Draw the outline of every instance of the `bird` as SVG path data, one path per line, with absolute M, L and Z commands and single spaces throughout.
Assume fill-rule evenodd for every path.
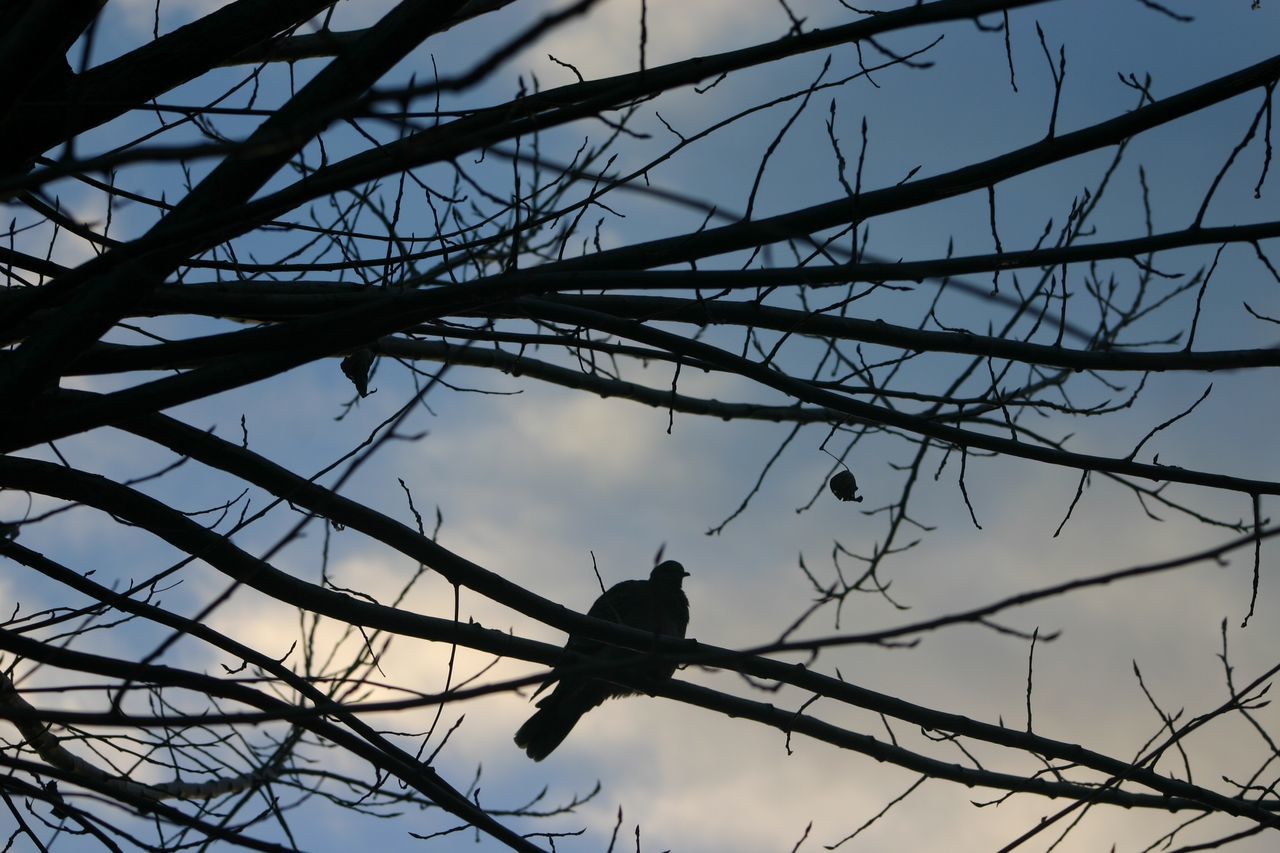
M 581 664 L 571 660 L 556 667 L 535 693 L 534 697 L 554 681 L 555 689 L 537 703 L 538 710 L 516 731 L 514 741 L 533 761 L 541 761 L 560 745 L 583 715 L 609 698 L 633 695 L 639 691 L 595 675 L 573 673 L 573 668 Z M 587 612 L 589 616 L 665 636 L 684 638 L 689 620 L 689 601 L 682 589 L 682 580 L 690 575 L 678 561 L 667 560 L 654 567 L 647 580 L 629 580 L 618 583 L 598 597 Z M 632 658 L 638 653 L 634 650 L 610 645 L 592 638 L 571 634 L 564 647 L 566 651 L 599 661 Z M 632 671 L 646 678 L 656 680 L 668 679 L 675 670 L 675 662 L 656 661 Z

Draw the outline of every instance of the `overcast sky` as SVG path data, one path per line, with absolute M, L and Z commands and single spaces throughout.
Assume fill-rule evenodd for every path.
M 746 510 L 715 536 L 706 535 L 738 506 L 790 426 L 719 421 L 666 411 L 459 367 L 402 430 L 426 437 L 387 445 L 343 492 L 409 522 L 400 477 L 427 518 L 440 508 L 442 545 L 539 593 L 584 611 L 598 593 L 592 554 L 606 584 L 647 574 L 660 547 L 690 570 L 691 637 L 734 648 L 773 640 L 813 599 L 797 559 L 828 581 L 834 544 L 863 555 L 885 536 L 885 516 L 862 513 L 896 500 L 912 446 L 885 438 L 849 456 L 866 501 L 843 505 L 824 493 L 803 513 L 831 467 L 821 426 L 799 432 Z M 1014 92 L 1002 37 L 967 22 L 897 34 L 884 43 L 900 53 L 946 38 L 927 54 L 932 69 L 891 68 L 814 97 L 763 175 L 757 217 L 841 196 L 825 124 L 832 99 L 845 156 L 856 159 L 863 116 L 870 129 L 863 186 L 876 188 L 950 169 L 1037 141 L 1046 131 L 1053 90 L 1035 24 L 1054 51 L 1066 44 L 1067 73 L 1057 125 L 1065 133 L 1134 108 L 1138 96 L 1116 76 L 1149 73 L 1158 99 L 1267 58 L 1280 41 L 1277 3 L 1168 1 L 1197 20 L 1181 24 L 1133 0 L 1065 0 L 1011 13 Z M 498 809 L 518 806 L 546 784 L 552 804 L 602 783 L 603 791 L 575 815 L 519 828 L 587 833 L 557 841 L 558 850 L 603 850 L 621 805 L 625 850 L 639 825 L 643 850 L 790 850 L 813 821 L 803 851 L 838 842 L 914 783 L 915 774 L 797 737 L 788 752 L 781 732 L 657 698 L 615 700 L 588 714 L 554 755 L 534 765 L 510 740 L 533 706 L 510 694 L 447 708 L 445 725 L 466 714 L 439 764 L 460 787 L 482 766 L 481 803 Z M 1003 615 L 1004 624 L 1061 636 L 1035 648 L 1034 731 L 1127 759 L 1161 727 L 1135 678 L 1134 662 L 1163 709 L 1200 715 L 1225 700 L 1219 628 L 1224 618 L 1239 682 L 1279 662 L 1280 584 L 1266 550 L 1255 620 L 1239 630 L 1250 601 L 1250 556 L 1081 593 Z M 1078 472 L 1021 461 L 970 457 L 965 480 L 981 530 L 972 523 L 957 484 L 956 460 L 918 491 L 911 517 L 935 529 L 884 569 L 900 612 L 875 595 L 849 599 L 840 625 L 845 631 L 915 621 L 1068 579 L 1184 554 L 1232 537 L 1167 510 L 1154 522 L 1129 492 L 1096 477 L 1060 537 L 1052 536 L 1074 497 Z M 1153 375 L 1137 408 L 1108 417 L 1043 426 L 1079 451 L 1124 456 L 1150 428 L 1187 408 L 1213 382 L 1207 402 L 1146 446 L 1139 460 L 1280 480 L 1273 430 L 1280 408 L 1273 375 L 1258 372 L 1204 376 Z M 332 359 L 174 411 L 190 424 L 238 439 L 243 413 L 254 449 L 307 476 L 350 449 L 412 393 L 407 371 L 384 361 L 372 384 L 379 390 L 337 423 L 351 390 Z M 817 666 L 860 685 L 977 719 L 1026 726 L 1027 642 L 978 627 L 925 636 L 915 649 L 856 648 L 823 655 Z M 1097 240 L 1144 234 L 1138 167 L 1145 167 L 1156 231 L 1183 229 L 1262 100 L 1258 91 L 1141 136 L 1130 145 L 1096 214 Z M 977 809 L 1000 794 L 932 780 L 843 850 L 995 850 L 1064 805 L 1024 796 Z M 683 89 L 643 106 L 633 126 L 652 137 L 625 141 L 617 169 L 639 166 L 676 141 L 654 114 L 688 137 L 741 108 L 807 86 L 830 54 L 832 80 L 858 69 L 852 46 L 747 71 L 702 95 Z M 606 1 L 504 66 L 469 102 L 499 103 L 534 73 L 544 88 L 574 80 L 548 53 L 593 78 L 636 68 L 640 11 L 637 0 Z M 651 183 L 742 213 L 763 151 L 799 104 L 790 100 L 690 147 L 650 172 Z M 784 36 L 789 19 L 777 0 L 648 0 L 649 66 Z M 29 544 L 107 582 L 149 576 L 176 558 L 172 550 L 84 509 L 32 529 Z M 1227 247 L 1205 298 L 1197 349 L 1275 345 L 1280 334 L 1245 311 L 1280 317 L 1280 290 L 1247 246 Z M 922 209 L 870 222 L 869 253 L 889 260 L 994 252 L 985 191 Z M 1027 248 L 1102 176 L 1114 152 L 1108 149 L 999 185 L 998 226 L 1005 249 Z M 316 525 L 272 562 L 315 582 L 326 543 L 333 582 L 390 601 L 417 566 L 349 530 L 325 536 Z M 313 806 L 293 828 L 306 849 L 497 849 L 491 840 L 414 841 L 452 822 L 432 812 L 372 823 Z M 550 4 L 526 0 L 430 41 L 388 79 L 462 70 Z M 1190 743 L 1196 782 L 1227 791 L 1220 775 L 1247 776 L 1268 748 L 1241 720 L 1211 725 Z M 210 619 L 218 631 L 280 656 L 299 635 L 296 614 L 243 589 Z M 1206 226 L 1279 219 L 1277 171 L 1254 199 L 1263 151 L 1256 139 L 1219 189 Z M 1059 850 L 1141 850 L 1183 818 L 1096 807 Z M 696 228 L 703 213 L 616 193 L 600 234 L 609 247 Z M 59 445 L 72 464 L 124 478 L 168 461 L 139 442 L 106 430 Z M 191 466 L 144 489 L 190 511 L 229 501 L 240 491 L 226 478 Z M 448 650 L 400 639 L 381 666 L 384 681 L 438 690 Z M 114 1 L 97 35 L 95 63 L 149 39 L 153 3 Z M 464 591 L 461 611 L 486 625 L 559 644 L 564 636 Z M 921 283 L 913 293 L 876 295 L 856 304 L 855 316 L 914 323 L 937 283 Z M 952 292 L 938 305 L 942 321 L 981 333 L 1007 316 L 1000 307 Z M 781 400 L 739 379 L 682 375 L 681 392 L 727 400 Z M 191 567 L 164 604 L 190 614 L 226 584 L 204 566 Z M 0 576 L 0 596 L 31 610 L 66 600 L 9 566 Z M 1242 495 L 1170 487 L 1171 495 L 1233 520 L 1251 511 Z M 434 615 L 452 615 L 451 588 L 429 575 L 402 606 Z M 261 554 L 297 517 L 282 510 L 236 537 L 243 548 Z M 85 137 L 85 152 L 105 148 L 154 126 L 154 116 L 138 115 Z M 793 12 L 820 27 L 853 19 L 836 0 L 787 0 Z M 586 123 L 550 135 L 543 153 L 567 161 L 583 137 L 607 134 L 604 124 Z M 881 738 L 879 718 L 816 703 L 807 712 Z M 1214 246 L 1159 255 L 1160 270 L 1189 275 L 1212 261 Z M 101 199 L 68 183 L 55 188 L 82 219 L 101 219 Z M 224 661 L 185 641 L 167 659 L 212 673 Z M 165 98 L 193 104 L 244 73 L 236 68 Z M 1184 295 L 1149 331 L 1157 339 L 1187 323 L 1195 300 Z M 115 211 L 112 236 L 134 236 L 154 221 L 143 208 Z M 122 169 L 122 182 L 171 182 L 170 200 L 183 194 L 178 171 Z M 193 0 L 163 5 L 162 32 L 212 7 Z M 342 4 L 334 28 L 358 27 L 385 3 Z M 900 743 L 964 763 L 901 722 L 892 727 Z M 735 692 L 746 690 L 738 676 L 687 670 L 679 676 Z M 136 655 L 137 634 L 100 631 L 98 648 Z M 1021 756 L 980 750 L 988 769 L 1034 770 Z M 76 264 L 92 250 L 62 234 L 54 256 Z M 628 377 L 667 387 L 669 368 L 628 366 Z M 396 731 L 425 729 L 427 710 L 385 720 Z M 1215 817 L 1182 842 L 1245 828 Z M 266 74 L 260 99 L 278 103 L 289 81 Z M 784 690 L 763 700 L 794 709 L 809 697 Z M 1101 385 L 1080 384 L 1082 404 L 1114 396 Z M 485 678 L 532 673 L 532 665 L 502 663 Z M 459 670 L 468 676 L 490 661 L 464 653 Z M 793 368 L 813 355 L 799 343 L 784 354 Z M 498 158 L 475 171 L 501 188 Z M 2 495 L 6 517 L 26 510 L 16 496 Z M 147 328 L 190 332 L 200 326 L 158 321 Z M 1119 262 L 1106 269 L 1131 282 L 1138 269 Z M 813 635 L 835 630 L 829 613 L 812 623 Z M 1256 718 L 1273 729 L 1280 720 L 1268 706 Z M 1252 840 L 1237 850 L 1270 850 L 1275 841 Z M 299 82 L 320 66 L 299 63 Z M 1093 320 L 1081 295 L 1081 323 Z M 1263 247 L 1280 260 L 1280 241 Z

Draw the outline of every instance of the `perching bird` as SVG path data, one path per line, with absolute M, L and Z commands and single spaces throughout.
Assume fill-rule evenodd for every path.
M 669 560 L 656 565 L 647 580 L 629 580 L 618 583 L 601 595 L 587 612 L 590 616 L 658 634 L 684 638 L 689 618 L 689 603 L 680 585 L 688 574 L 680 563 Z M 632 695 L 638 691 L 593 675 L 573 674 L 574 661 L 566 661 L 564 665 L 556 668 L 538 692 L 558 678 L 555 689 L 538 703 L 539 710 L 517 730 L 514 740 L 535 762 L 544 759 L 563 741 L 583 714 L 612 697 Z M 571 634 L 565 646 L 567 651 L 599 660 L 634 658 L 640 652 Z M 658 661 L 635 672 L 651 679 L 668 679 L 675 670 L 675 663 Z

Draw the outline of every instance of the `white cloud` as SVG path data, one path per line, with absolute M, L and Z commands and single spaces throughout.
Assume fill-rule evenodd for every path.
M 745 10 L 742 3 L 731 0 L 700 0 L 696 4 L 676 0 L 647 0 L 647 24 L 646 65 L 651 67 L 701 54 L 744 46 L 765 34 L 782 35 L 787 23 L 780 9 L 757 3 Z M 641 4 L 638 0 L 602 0 L 584 17 L 571 21 L 554 31 L 530 53 L 530 64 L 537 57 L 536 67 L 544 80 L 554 81 L 572 73 L 544 59 L 547 53 L 574 65 L 589 79 L 634 71 L 639 68 Z

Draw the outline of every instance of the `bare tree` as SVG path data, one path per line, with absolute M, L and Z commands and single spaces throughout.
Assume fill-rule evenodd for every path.
M 826 844 L 849 842 L 928 780 L 1048 810 L 1005 847 L 1062 840 L 1099 808 L 1160 817 L 1152 842 L 1221 845 L 1263 837 L 1280 824 L 1279 777 L 1264 695 L 1279 665 L 1236 674 L 1227 644 L 1238 623 L 1274 645 L 1277 620 L 1260 599 L 1273 527 L 1265 511 L 1280 491 L 1274 436 L 1251 445 L 1247 426 L 1276 415 L 1279 220 L 1267 200 L 1279 58 L 1236 54 L 1223 72 L 1188 60 L 1177 85 L 1133 67 L 1106 93 L 1073 86 L 1077 56 L 1043 20 L 1071 5 L 1022 0 L 936 0 L 871 11 L 842 2 L 742 3 L 715 39 L 753 38 L 711 51 L 669 55 L 656 3 L 405 0 L 387 9 L 298 0 L 237 0 L 179 23 L 159 1 L 141 38 L 135 3 L 0 1 L 0 184 L 8 213 L 0 304 L 0 478 L 5 591 L 15 598 L 0 632 L 3 796 L 14 843 L 33 848 L 177 849 L 221 841 L 253 849 L 296 849 L 298 824 L 341 815 L 448 845 L 461 829 L 524 851 L 569 845 L 599 787 L 556 801 L 536 788 L 504 804 L 458 770 L 453 710 L 529 694 L 549 672 L 599 679 L 598 696 L 639 691 L 781 732 L 777 763 L 803 738 L 905 770 L 915 780 Z M 451 484 L 359 479 L 367 463 L 413 449 L 430 405 L 546 386 L 660 409 L 667 420 L 776 424 L 775 446 L 748 448 L 758 467 L 709 533 L 724 543 L 751 512 L 796 519 L 823 505 L 876 530 L 870 542 L 834 536 L 829 569 L 798 561 L 806 603 L 726 646 L 705 633 L 717 596 L 692 594 L 689 640 L 583 614 L 597 590 L 553 601 L 532 557 L 518 573 L 439 542 Z M 1020 617 L 1025 608 L 1140 582 L 1154 600 L 1168 579 L 1239 553 L 1252 568 L 1237 614 L 1221 630 L 1219 699 L 1184 715 L 1166 709 L 1133 666 L 1157 724 L 1126 751 L 1051 737 L 1032 724 L 1037 651 L 1055 636 Z M 917 617 L 905 572 L 921 542 L 947 541 L 922 504 L 942 495 L 994 549 L 1013 524 L 969 490 L 981 470 L 1006 483 L 1045 469 L 1073 479 L 1048 540 L 1102 489 L 1128 496 L 1151 520 L 1132 536 L 1168 540 L 1161 561 L 1078 566 L 1067 579 L 1025 575 L 1009 595 Z M 953 703 L 865 687 L 844 656 L 869 647 L 929 658 L 922 639 L 988 630 L 1025 660 L 1025 725 L 973 718 Z M 1152 0 L 1110 10 L 1176 63 L 1176 39 L 1215 38 L 1247 14 L 1274 27 L 1275 9 L 1203 11 L 1204 21 Z M 557 39 L 617 8 L 628 16 L 626 72 L 598 74 L 576 55 L 545 55 Z M 263 648 L 218 621 L 252 594 L 295 613 L 291 648 Z M 330 570 L 339 537 L 409 564 L 392 593 Z M 434 687 L 406 683 L 382 666 L 392 642 L 445 650 Z M 1161 440 L 1213 410 L 1222 421 L 1202 456 L 1160 461 Z M 799 435 L 808 439 L 807 499 L 797 508 L 770 486 Z M 663 533 L 643 533 L 634 565 L 609 567 L 607 578 L 641 577 L 664 557 Z M 1186 154 L 1185 180 L 1169 180 L 1168 154 L 1187 139 L 1214 149 Z M 1215 777 L 1224 729 L 1252 745 Z M 349 449 L 320 461 L 307 443 L 321 432 Z M 621 845 L 622 812 L 591 835 Z M 435 583 L 430 613 L 412 596 Z M 638 511 L 616 496 L 620 527 Z M 1148 158 L 1167 176 L 1148 185 Z

